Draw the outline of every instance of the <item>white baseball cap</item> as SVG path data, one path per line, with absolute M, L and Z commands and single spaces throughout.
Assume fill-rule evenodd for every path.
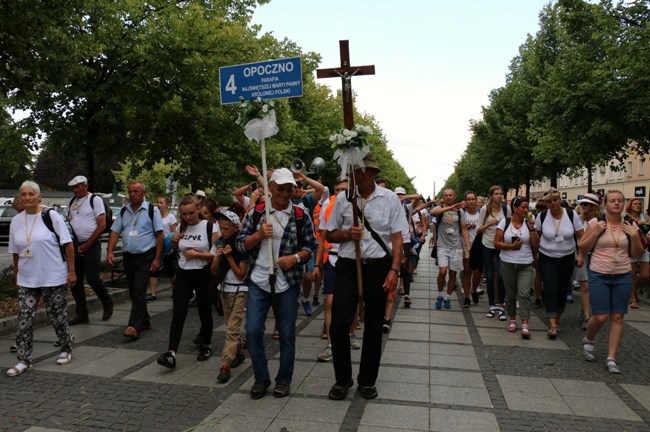
M 405 188 L 401 187 L 396 187 L 394 193 L 400 195 L 406 195 L 406 191 Z
M 73 179 L 69 181 L 68 186 L 75 186 L 81 183 L 88 183 L 88 181 L 86 177 L 80 175 L 73 178 Z
M 196 196 L 200 196 L 205 198 L 206 196 L 205 192 L 202 190 L 197 190 L 195 194 Z
M 285 168 L 275 169 L 270 179 L 270 182 L 274 182 L 279 185 L 284 184 L 291 184 L 297 186 L 293 173 L 289 169 Z

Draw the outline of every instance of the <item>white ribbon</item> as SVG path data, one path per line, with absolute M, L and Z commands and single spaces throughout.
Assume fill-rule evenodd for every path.
M 368 154 L 370 150 L 369 146 L 360 147 L 353 147 L 344 150 L 338 149 L 335 151 L 334 158 L 342 168 L 341 178 L 348 178 L 348 172 L 360 168 L 365 170 L 365 165 L 363 161 L 364 157 Z
M 246 124 L 244 128 L 244 132 L 247 138 L 252 141 L 253 140 L 259 142 L 276 134 L 279 130 L 276 124 L 276 119 L 275 112 L 271 111 L 268 115 L 261 119 L 257 118 L 253 119 Z

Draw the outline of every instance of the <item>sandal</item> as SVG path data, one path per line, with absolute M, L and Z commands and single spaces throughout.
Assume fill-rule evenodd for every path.
M 547 337 L 552 340 L 556 339 L 557 335 L 557 326 L 554 326 L 550 327 L 547 333 Z
M 342 385 L 334 384 L 328 394 L 329 399 L 334 400 L 341 400 L 347 397 L 348 390 L 352 387 L 354 382 L 351 378 L 346 385 Z
M 524 339 L 528 339 L 530 338 L 530 334 L 528 326 L 528 324 L 522 324 L 521 337 Z
M 27 371 L 31 371 L 32 369 L 32 365 L 23 360 L 21 360 L 14 366 L 8 369 L 6 373 L 7 376 L 12 377 L 18 376 Z
M 498 308 L 497 311 L 499 316 L 499 320 L 502 321 L 506 321 L 507 319 L 507 317 L 504 310 L 500 308 Z
M 516 322 L 515 320 L 511 320 L 507 328 L 507 331 L 510 332 L 516 332 L 517 329 Z
M 64 365 L 70 363 L 72 359 L 72 353 L 67 351 L 62 351 L 57 358 L 56 363 L 58 365 Z
M 491 307 L 486 315 L 487 318 L 494 318 L 494 317 L 496 313 L 496 309 Z
M 637 301 L 633 301 L 630 303 L 630 307 L 634 309 L 638 309 L 639 306 Z

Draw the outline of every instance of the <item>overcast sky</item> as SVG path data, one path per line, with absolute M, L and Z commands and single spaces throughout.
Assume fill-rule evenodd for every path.
M 415 176 L 414 183 L 419 192 L 428 195 L 439 191 L 466 147 L 470 137 L 469 121 L 481 117 L 481 107 L 487 104 L 490 91 L 504 85 L 509 64 L 528 35 L 538 32 L 538 13 L 548 1 L 534 0 L 476 0 L 454 1 L 424 0 L 391 1 L 381 0 L 272 0 L 269 4 L 258 7 L 252 22 L 262 25 L 263 31 L 271 32 L 279 39 L 286 37 L 297 43 L 305 52 L 312 51 L 322 54 L 322 68 L 340 66 L 339 40 L 349 39 L 351 65 L 376 65 L 376 75 L 352 78 L 352 87 L 357 94 L 356 105 L 360 111 L 376 116 L 388 139 L 388 145 L 409 176 Z M 340 79 L 319 80 L 336 90 L 340 89 Z M 324 159 L 332 158 L 332 154 L 323 154 Z

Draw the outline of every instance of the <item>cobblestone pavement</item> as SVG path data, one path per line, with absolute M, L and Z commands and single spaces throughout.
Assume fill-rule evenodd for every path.
M 483 296 L 478 305 L 464 310 L 455 298 L 451 310 L 434 310 L 436 269 L 425 250 L 412 290 L 413 307 L 405 309 L 401 303 L 396 309 L 392 331 L 385 336 L 377 399 L 368 401 L 351 391 L 346 401 L 333 402 L 326 397 L 333 380 L 332 364 L 314 361 L 325 346 L 319 335 L 324 316 L 320 305 L 309 319 L 299 312 L 296 365 L 290 398 L 276 399 L 270 394 L 253 402 L 247 394 L 252 382 L 252 368 L 248 359 L 233 372 L 233 378 L 226 384 L 216 383 L 224 337 L 223 319 L 215 316 L 214 356 L 207 362 L 197 362 L 193 340 L 199 326 L 196 309 L 190 310 L 175 370 L 165 369 L 156 364 L 156 356 L 166 349 L 172 304 L 169 290 L 161 292 L 157 301 L 150 304 L 154 328 L 132 343 L 121 335 L 130 307 L 129 303 L 120 304 L 111 320 L 102 323 L 99 312 L 91 315 L 91 324 L 73 327 L 76 343 L 73 362 L 64 366 L 55 365 L 54 333 L 50 326 L 36 330 L 34 370 L 15 378 L 5 377 L 4 370 L 15 363 L 15 356 L 9 353 L 11 338 L 0 339 L 0 430 L 5 431 L 374 431 L 527 431 L 531 430 L 604 431 L 650 431 L 650 371 L 648 364 L 650 333 L 650 303 L 628 313 L 619 358 L 622 374 L 613 376 L 605 370 L 606 334 L 603 330 L 596 340 L 597 363 L 588 363 L 582 358 L 578 300 L 568 307 L 557 341 L 546 339 L 546 317 L 541 309 L 534 309 L 531 319 L 532 338 L 523 341 L 518 333 L 507 333 L 507 322 L 486 318 L 487 299 Z M 270 338 L 274 323 L 270 317 L 267 323 L 267 351 L 272 375 L 278 368 L 278 343 Z M 358 368 L 359 350 L 351 352 Z

